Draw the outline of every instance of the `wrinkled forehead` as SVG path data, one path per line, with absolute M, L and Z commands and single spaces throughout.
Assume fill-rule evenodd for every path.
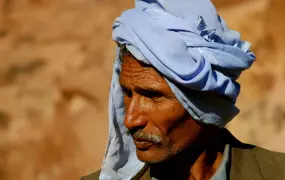
M 165 82 L 165 81 L 162 75 L 152 66 L 144 63 L 136 59 L 131 53 L 127 52 L 122 55 L 122 67 L 120 75 L 120 82 L 126 80 L 128 80 L 128 82 L 134 81 L 133 83 L 136 81 L 142 81 L 142 80 L 146 81 L 151 84 L 151 83 L 158 82 L 162 83 Z
M 135 74 L 138 70 L 140 75 L 145 73 L 152 72 L 159 75 L 163 78 L 157 70 L 150 64 L 144 63 L 144 62 L 137 59 L 126 47 L 126 45 L 119 45 L 120 51 L 120 58 L 119 58 L 121 62 L 122 66 L 122 71 L 129 71 L 134 70 L 134 72 Z M 135 69 L 132 69 L 133 67 Z M 129 69 L 130 67 L 131 69 Z
M 138 60 L 127 50 L 123 50 L 121 55 L 122 67 L 119 78 L 121 86 L 122 86 L 129 89 L 137 88 L 144 89 L 151 89 L 159 91 L 171 91 L 171 90 L 168 84 L 161 73 L 160 73 L 152 66 Z

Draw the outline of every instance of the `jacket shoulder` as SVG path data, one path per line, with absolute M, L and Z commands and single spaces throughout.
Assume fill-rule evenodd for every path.
M 275 152 L 258 147 L 249 145 L 245 145 L 242 147 L 232 147 L 231 165 L 230 172 L 231 179 L 245 179 L 243 180 L 260 179 L 270 180 L 277 179 L 285 179 L 285 153 Z
M 257 147 L 253 149 L 253 154 L 255 155 L 257 163 L 261 170 L 261 172 L 264 178 L 267 179 L 285 179 L 285 153 L 275 152 L 261 148 Z
M 101 169 L 97 171 L 90 174 L 86 176 L 81 177 L 81 179 L 79 180 L 99 180 L 99 176 L 100 176 Z

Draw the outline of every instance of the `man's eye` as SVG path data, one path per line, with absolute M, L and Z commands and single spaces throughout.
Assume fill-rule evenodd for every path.
M 141 91 L 140 90 L 140 94 L 148 98 L 154 98 L 152 99 L 156 98 L 159 98 L 163 96 L 163 94 L 159 92 L 151 91 L 143 91 L 145 90 Z

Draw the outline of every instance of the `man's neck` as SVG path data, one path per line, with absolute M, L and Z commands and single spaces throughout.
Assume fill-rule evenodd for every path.
M 200 146 L 196 144 L 183 152 L 179 153 L 172 158 L 164 162 L 150 165 L 150 169 L 151 177 L 154 177 L 158 179 L 170 179 L 193 180 L 206 180 L 211 178 L 215 173 L 217 169 L 220 165 L 223 155 L 223 151 L 226 144 L 226 141 L 219 141 L 220 137 L 216 137 L 215 140 L 210 141 L 210 143 L 205 146 L 203 145 Z

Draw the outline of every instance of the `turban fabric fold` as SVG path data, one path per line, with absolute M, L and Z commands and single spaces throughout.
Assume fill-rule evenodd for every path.
M 236 81 L 242 71 L 249 68 L 256 58 L 250 50 L 250 43 L 245 41 L 240 40 L 240 34 L 227 28 L 225 22 L 217 13 L 215 8 L 210 0 L 135 0 L 136 8 L 125 11 L 116 21 L 113 26 L 113 38 L 119 45 L 125 45 L 135 58 L 145 63 L 150 64 L 162 73 L 173 92 L 184 107 L 195 120 L 207 124 L 211 124 L 219 127 L 223 127 L 238 114 L 239 110 L 235 105 L 235 103 L 240 91 L 240 86 Z M 132 138 L 126 134 L 126 129 L 124 125 L 124 119 L 125 111 L 123 101 L 123 94 L 119 82 L 119 76 L 121 69 L 121 61 L 118 48 L 114 66 L 109 101 L 109 139 L 101 173 L 100 179 L 130 179 L 138 173 L 143 167 L 144 163 L 139 161 L 136 156 L 136 150 Z

